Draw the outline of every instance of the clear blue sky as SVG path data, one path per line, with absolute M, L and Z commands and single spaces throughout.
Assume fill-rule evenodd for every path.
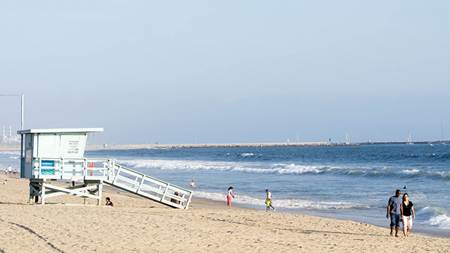
M 97 141 L 113 143 L 150 143 L 251 142 L 296 140 L 309 141 L 332 139 L 340 142 L 348 132 L 353 141 L 378 140 L 405 140 L 411 131 L 415 140 L 440 139 L 442 122 L 445 137 L 450 138 L 450 1 L 229 1 L 2 1 L 0 8 L 0 93 L 25 93 L 27 98 L 26 127 L 104 127 L 106 131 Z M 18 108 L 12 106 L 12 99 L 0 98 L 0 124 L 18 124 Z

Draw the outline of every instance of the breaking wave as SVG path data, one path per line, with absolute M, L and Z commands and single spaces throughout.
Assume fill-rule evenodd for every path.
M 430 169 L 385 167 L 342 166 L 322 165 L 305 165 L 290 163 L 277 163 L 273 164 L 265 163 L 237 162 L 204 161 L 194 160 L 124 160 L 120 162 L 132 168 L 143 168 L 167 170 L 188 170 L 192 171 L 199 170 L 206 170 L 225 171 L 249 173 L 284 174 L 298 175 L 307 174 L 330 174 L 354 176 L 380 177 L 387 176 L 414 177 L 424 177 L 441 179 L 446 180 L 450 180 L 450 172 Z
M 17 156 L 21 153 L 18 151 L 0 151 L 0 155 L 10 156 L 15 155 L 13 156 Z
M 442 229 L 450 230 L 450 218 L 446 212 L 443 209 L 439 208 L 431 207 L 427 206 L 417 211 L 416 217 L 419 216 L 423 216 L 426 224 Z
M 246 157 L 252 157 L 257 156 L 253 153 L 242 153 L 238 156 L 243 157 L 245 158 Z
M 450 217 L 444 214 L 443 214 L 430 218 L 429 222 L 430 224 L 430 225 L 439 227 L 441 229 L 449 229 L 450 231 Z

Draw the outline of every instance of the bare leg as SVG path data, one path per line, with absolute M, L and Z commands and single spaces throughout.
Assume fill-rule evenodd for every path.
M 412 231 L 411 221 L 409 221 L 408 223 L 407 234 L 408 232 L 408 236 Z

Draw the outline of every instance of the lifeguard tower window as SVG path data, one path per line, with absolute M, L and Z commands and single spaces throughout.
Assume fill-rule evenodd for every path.
M 84 157 L 88 133 L 103 132 L 103 128 L 83 128 L 79 129 L 33 129 L 17 131 L 21 138 L 21 178 L 28 178 L 30 182 L 30 199 L 41 199 L 41 203 L 45 205 L 45 199 L 66 194 L 87 198 L 96 199 L 98 206 L 101 201 L 103 182 L 113 186 L 151 200 L 176 208 L 187 209 L 190 203 L 193 192 L 189 190 L 168 183 L 122 166 L 114 160 L 108 159 L 93 159 Z M 67 188 L 48 183 L 49 180 L 62 180 L 75 182 L 79 181 L 84 183 Z

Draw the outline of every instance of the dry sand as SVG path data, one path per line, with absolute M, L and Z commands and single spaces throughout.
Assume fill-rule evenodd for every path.
M 407 238 L 391 238 L 387 229 L 357 222 L 328 219 L 296 214 L 274 213 L 237 208 L 226 209 L 222 204 L 196 199 L 189 210 L 176 210 L 161 206 L 150 201 L 108 188 L 103 196 L 110 196 L 116 207 L 108 207 L 82 204 L 82 200 L 72 197 L 56 199 L 45 206 L 27 204 L 28 180 L 0 177 L 0 252 L 180 252 L 402 252 L 450 252 L 450 239 L 425 236 L 414 234 Z

